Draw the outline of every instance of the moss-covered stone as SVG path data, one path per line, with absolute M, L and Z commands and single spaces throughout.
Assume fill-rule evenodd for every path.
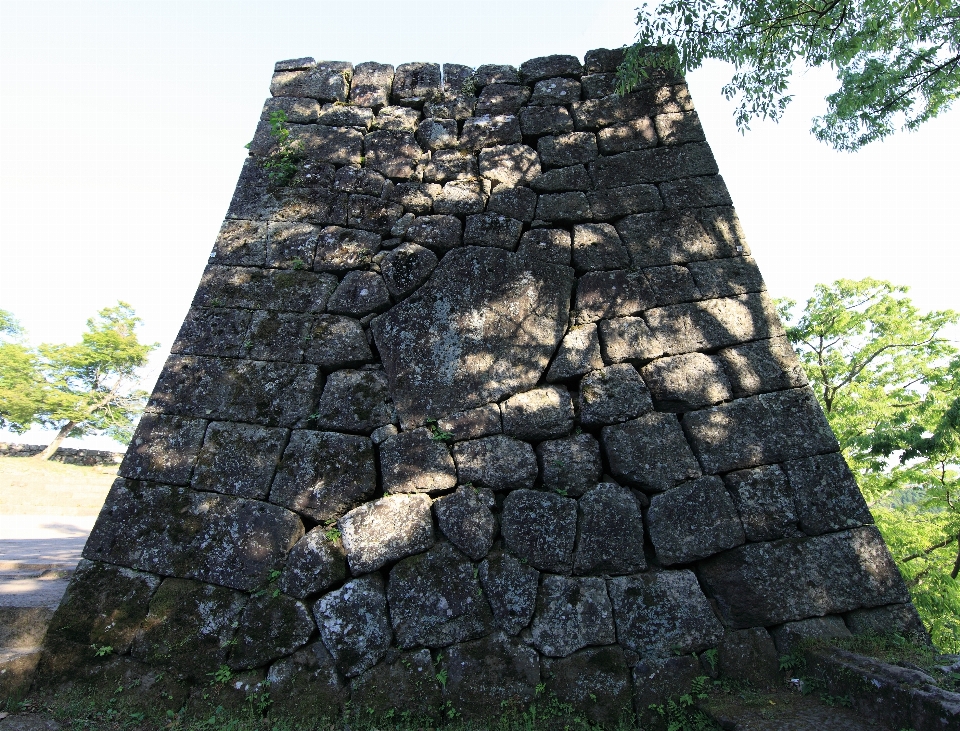
M 394 711 L 401 714 L 407 713 L 414 717 L 436 717 L 440 712 L 442 703 L 441 688 L 429 649 L 422 649 L 417 651 L 400 654 L 379 664 L 354 679 L 351 684 L 352 696 L 352 707 L 355 712 L 365 714 L 371 712 L 376 716 Z
M 240 619 L 228 663 L 232 669 L 249 669 L 265 665 L 271 661 L 290 654 L 303 645 L 310 639 L 316 628 L 309 610 L 302 602 L 283 594 L 274 595 L 273 591 L 264 591 L 248 600 Z
M 616 646 L 583 650 L 563 659 L 545 659 L 543 663 L 544 680 L 548 691 L 554 693 L 561 702 L 566 703 L 583 712 L 587 719 L 593 723 L 614 727 L 621 722 L 628 721 L 632 715 L 632 688 L 629 669 L 622 649 Z
M 318 641 L 273 664 L 267 673 L 272 703 L 271 711 L 275 715 L 313 721 L 339 716 L 344 706 L 349 700 L 349 693 L 337 671 L 333 659 L 322 642 Z

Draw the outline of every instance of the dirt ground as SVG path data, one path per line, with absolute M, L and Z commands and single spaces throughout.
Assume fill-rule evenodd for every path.
M 35 514 L 71 516 L 96 516 L 116 475 L 116 465 L 90 467 L 71 465 L 48 461 L 40 461 L 27 457 L 0 457 L 0 515 L 12 515 Z

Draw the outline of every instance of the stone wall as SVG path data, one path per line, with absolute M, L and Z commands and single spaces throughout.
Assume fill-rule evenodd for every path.
M 90 646 L 110 645 L 128 675 L 166 669 L 188 684 L 204 684 L 224 664 L 250 688 L 268 678 L 275 709 L 314 715 L 352 708 L 482 716 L 531 703 L 539 684 L 598 723 L 635 713 L 647 723 L 650 703 L 675 694 L 704 669 L 697 656 L 714 648 L 728 672 L 775 676 L 777 656 L 797 636 L 843 634 L 867 625 L 900 630 L 917 620 L 904 586 L 777 319 L 682 79 L 661 76 L 623 98 L 613 93 L 619 53 L 600 49 L 584 57 L 550 56 L 514 67 L 288 61 L 278 63 L 260 125 L 199 289 L 53 625 L 43 672 L 49 681 L 99 662 Z M 282 109 L 305 158 L 290 186 L 271 186 L 262 163 L 276 152 L 267 119 Z
M 60 447 L 50 459 L 54 461 L 83 466 L 115 465 L 121 463 L 125 453 L 119 453 L 99 450 L 68 448 Z M 40 453 L 47 447 L 43 445 L 33 445 L 14 443 L 6 443 L 0 442 L 0 457 L 29 457 Z

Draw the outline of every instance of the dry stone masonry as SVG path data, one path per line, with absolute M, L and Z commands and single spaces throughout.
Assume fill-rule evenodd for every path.
M 775 644 L 830 632 L 916 631 L 916 613 L 774 311 L 682 79 L 660 75 L 625 97 L 613 93 L 621 52 L 599 49 L 585 55 L 536 58 L 515 67 L 286 61 L 278 63 L 247 161 L 196 296 L 50 631 L 40 680 L 52 682 L 121 667 L 127 675 L 165 672 L 199 694 L 224 664 L 248 689 L 268 680 L 275 709 L 317 717 L 352 708 L 434 715 L 450 708 L 468 719 L 528 705 L 540 685 L 599 724 L 633 713 L 650 723 L 648 707 L 703 671 L 695 655 L 719 647 L 721 657 L 776 657 Z M 282 110 L 303 155 L 294 181 L 272 186 L 262 164 L 276 149 L 268 119 Z

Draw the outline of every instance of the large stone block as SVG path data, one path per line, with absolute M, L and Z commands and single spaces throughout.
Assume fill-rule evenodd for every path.
M 521 64 L 519 70 L 521 79 L 526 83 L 532 83 L 544 79 L 556 77 L 579 77 L 583 72 L 583 68 L 579 60 L 573 55 L 550 55 L 527 60 Z
M 296 515 L 276 505 L 212 493 L 199 493 L 187 488 L 136 482 L 119 479 L 113 485 L 83 552 L 85 558 L 178 578 L 195 579 L 246 591 L 253 591 L 266 585 L 272 571 L 279 569 L 287 553 L 303 534 L 303 525 Z
M 432 211 L 433 201 L 442 191 L 442 186 L 434 183 L 401 182 L 387 188 L 385 194 L 386 198 L 391 201 L 400 204 L 405 212 L 420 215 L 428 214 Z
M 667 719 L 658 712 L 665 709 L 669 700 L 674 700 L 691 693 L 694 681 L 703 674 L 700 662 L 696 657 L 688 655 L 659 659 L 644 659 L 633 668 L 634 704 L 637 719 L 645 731 L 668 731 Z
M 454 180 L 445 183 L 439 195 L 435 197 L 433 207 L 434 213 L 461 216 L 483 212 L 486 203 L 490 181 L 464 180 Z
M 468 216 L 464 233 L 464 245 L 468 245 L 494 247 L 512 251 L 516 248 L 523 228 L 523 222 L 500 214 L 490 212 Z
M 658 142 L 658 137 L 653 121 L 648 117 L 640 117 L 635 119 L 600 130 L 597 136 L 599 149 L 604 155 L 614 155 L 620 153 L 639 150 L 656 146 Z
M 740 516 L 747 541 L 769 541 L 779 539 L 796 532 L 796 515 L 793 496 L 785 475 L 779 465 L 767 465 L 759 467 L 729 472 L 723 478 Z
M 741 399 L 712 408 L 686 414 L 683 419 L 683 427 L 706 473 L 712 474 L 837 451 L 839 446 L 813 393 L 808 389 L 796 389 Z
M 407 133 L 414 133 L 422 116 L 418 110 L 400 106 L 386 106 L 378 111 L 372 126 L 373 130 Z
M 270 666 L 266 678 L 270 685 L 273 712 L 304 720 L 337 716 L 350 698 L 350 693 L 337 672 L 335 664 L 323 642 L 318 640 Z
M 318 100 L 301 97 L 273 97 L 266 99 L 260 117 L 261 121 L 269 121 L 273 114 L 282 111 L 285 115 L 288 122 L 294 124 L 307 124 L 317 122 L 321 111 L 321 106 Z M 335 106 L 332 104 L 323 104 L 323 108 Z
M 353 127 L 362 130 L 369 129 L 373 121 L 373 111 L 368 108 L 339 104 L 324 104 L 314 120 L 306 121 L 315 121 L 322 125 L 340 127 Z
M 574 497 L 582 495 L 596 485 L 601 476 L 602 464 L 599 445 L 595 438 L 588 434 L 579 434 L 565 438 L 541 442 L 536 448 L 544 488 Z
M 214 245 L 212 256 L 218 264 L 225 265 L 252 266 L 264 266 L 266 253 L 266 230 L 267 224 L 264 222 L 226 219 L 223 223 Z
M 273 268 L 294 269 L 313 268 L 315 252 L 317 246 L 318 228 L 310 224 L 284 222 L 268 224 L 266 265 Z
M 170 356 L 148 403 L 147 411 L 222 420 L 236 420 L 272 426 L 294 426 L 306 419 L 314 399 L 318 377 L 316 366 L 275 362 L 245 361 L 188 356 Z
M 582 94 L 583 99 L 594 99 L 612 95 L 616 93 L 618 83 L 616 73 L 596 73 L 582 76 L 581 78 Z
M 691 262 L 687 265 L 695 281 L 703 299 L 707 299 L 732 296 L 755 292 L 760 292 L 766 289 L 764 282 L 753 258 L 747 255 L 727 258 Z
M 149 610 L 134 641 L 131 651 L 133 657 L 153 665 L 161 665 L 171 669 L 176 675 L 203 682 L 207 674 L 215 672 L 226 660 L 241 612 L 248 599 L 245 595 L 231 589 L 199 582 L 167 577 L 153 595 Z
M 573 242 L 572 259 L 574 267 L 579 274 L 589 271 L 623 269 L 629 266 L 629 256 L 614 227 L 609 224 L 578 224 L 573 227 Z
M 537 477 L 537 463 L 533 448 L 526 443 L 500 434 L 483 438 L 459 442 L 454 446 L 453 455 L 457 468 L 458 482 L 462 484 L 471 483 L 476 486 L 489 488 L 496 491 L 532 487 Z
M 487 213 L 498 213 L 513 219 L 529 223 L 534 219 L 537 198 L 536 193 L 525 187 L 512 187 L 504 185 L 500 185 L 493 191 L 487 204 Z
M 722 362 L 733 388 L 735 397 L 740 398 L 761 393 L 805 386 L 808 382 L 802 366 L 786 336 L 779 336 L 769 339 L 761 340 L 723 349 L 716 353 Z
M 718 359 L 701 353 L 691 353 L 656 360 L 644 367 L 641 372 L 658 410 L 680 413 L 713 405 L 733 398 L 732 388 Z
M 430 511 L 431 499 L 425 495 L 390 495 L 359 506 L 345 514 L 338 522 L 349 567 L 355 576 L 378 570 L 387 564 L 429 549 L 435 542 L 432 516 Z
M 540 681 L 539 659 L 536 652 L 519 641 L 508 637 L 502 633 L 495 633 L 481 639 L 452 646 L 446 651 L 442 669 L 447 671 L 447 683 L 444 690 L 444 698 L 467 720 L 489 718 L 492 711 L 523 710 L 533 701 L 535 689 Z
M 203 420 L 148 413 L 141 418 L 118 472 L 121 476 L 131 479 L 151 480 L 183 485 L 189 484 L 192 471 L 201 447 L 208 422 Z
M 765 293 L 756 293 L 675 305 L 647 310 L 644 314 L 647 322 L 669 356 L 701 350 L 709 350 L 737 344 L 745 341 L 780 336 L 784 332 L 773 303 Z
M 388 104 L 394 77 L 394 66 L 372 62 L 365 62 L 357 65 L 354 69 L 350 92 L 350 101 L 354 104 L 360 106 L 378 108 Z
M 322 61 L 308 68 L 292 70 L 278 70 L 274 73 L 270 87 L 271 94 L 275 97 L 303 97 L 326 101 L 346 101 L 350 86 L 350 79 L 353 66 L 350 62 Z
M 413 135 L 405 132 L 382 131 L 371 132 L 364 137 L 364 164 L 381 173 L 388 178 L 409 178 L 413 176 L 422 157 L 423 153 Z
M 412 716 L 416 718 L 437 717 L 442 707 L 441 689 L 430 651 L 426 649 L 399 654 L 395 659 L 382 662 L 354 679 L 351 684 L 351 705 L 356 712 L 371 714 L 376 718 L 389 713 L 399 713 L 401 717 Z
M 851 633 L 841 616 L 827 616 L 806 619 L 793 622 L 788 622 L 772 629 L 770 633 L 777 651 L 781 655 L 789 655 L 802 649 L 802 644 L 806 641 L 850 637 Z M 869 612 L 874 610 L 856 610 Z
M 363 329 L 357 320 L 339 315 L 322 315 L 316 317 L 306 330 L 303 357 L 306 362 L 315 364 L 325 369 L 336 369 L 356 367 L 374 359 Z
M 320 186 L 316 187 L 279 189 L 276 194 L 278 201 L 277 210 L 269 215 L 271 219 L 277 221 L 305 222 L 320 225 L 345 225 L 348 217 L 348 198 L 347 194 Z M 304 181 L 309 183 L 310 169 L 318 166 L 318 161 L 314 160 L 302 163 Z M 327 165 L 319 165 L 324 170 Z
M 477 159 L 473 154 L 465 151 L 444 149 L 435 151 L 424 169 L 424 181 L 440 184 L 455 180 L 476 180 L 481 175 Z
M 443 86 L 443 90 L 448 93 L 460 94 L 465 83 L 474 76 L 475 70 L 471 67 L 459 64 L 445 63 L 442 68 Z
M 688 266 L 674 265 L 664 265 L 644 269 L 643 272 L 650 286 L 656 306 L 665 306 L 705 299 L 700 290 Z
M 579 101 L 581 96 L 581 83 L 572 79 L 556 78 L 551 78 L 536 82 L 530 102 L 534 105 L 554 105 L 565 104 L 575 101 Z
M 333 184 L 334 189 L 348 193 L 379 197 L 383 194 L 387 182 L 383 175 L 367 168 L 346 166 L 337 170 Z
M 417 217 L 404 234 L 405 239 L 416 244 L 429 248 L 443 254 L 461 245 L 462 233 L 463 226 L 459 219 L 452 215 L 433 215 Z
M 619 644 L 638 653 L 645 659 L 668 658 L 676 654 L 685 654 L 705 650 L 716 645 L 725 633 L 691 570 L 659 571 L 609 579 L 607 583 L 614 614 Z
M 347 677 L 354 677 L 374 666 L 385 656 L 392 641 L 392 634 L 383 582 L 379 575 L 373 574 L 349 581 L 341 588 L 327 594 L 314 605 L 313 612 L 324 644 L 336 663 L 337 670 Z
M 325 271 L 339 273 L 366 267 L 380 248 L 381 238 L 378 234 L 366 231 L 359 231 L 331 225 L 321 230 L 315 242 L 317 254 L 313 260 L 313 270 L 318 271 Z
M 554 135 L 574 131 L 573 119 L 567 109 L 561 106 L 544 106 L 542 107 L 526 107 L 520 110 L 519 121 L 523 135 L 530 137 L 545 135 Z
M 593 186 L 592 181 L 587 173 L 586 168 L 581 164 L 566 167 L 554 168 L 540 174 L 529 183 L 536 192 L 543 193 L 577 191 L 589 191 Z
M 673 145 L 704 141 L 705 137 L 697 112 L 691 110 L 684 112 L 672 112 L 656 115 L 654 119 L 658 135 L 663 145 Z
M 350 195 L 348 204 L 347 223 L 352 227 L 375 232 L 385 236 L 389 235 L 393 227 L 403 214 L 401 206 L 381 199 L 365 195 Z
M 806 618 L 907 601 L 909 596 L 901 576 L 876 528 L 869 526 L 815 537 L 786 539 L 772 543 L 748 544 L 711 558 L 700 564 L 697 574 L 727 626 L 737 628 L 772 625 Z
M 562 167 L 593 162 L 598 156 L 596 135 L 589 132 L 571 132 L 562 135 L 541 137 L 538 141 L 537 150 L 544 165 L 551 167 Z
M 546 575 L 541 583 L 531 629 L 531 641 L 540 653 L 549 657 L 565 657 L 586 646 L 613 644 L 616 640 L 612 610 L 604 579 L 591 577 L 572 578 L 566 576 Z
M 574 411 L 572 401 L 566 388 L 561 386 L 546 386 L 512 396 L 501 404 L 504 433 L 515 438 L 535 442 L 567 435 L 573 428 Z
M 501 414 L 498 404 L 489 404 L 484 406 L 460 412 L 456 412 L 438 421 L 437 426 L 439 430 L 450 435 L 450 439 L 455 442 L 483 437 L 502 433 Z
M 628 249 L 634 266 L 643 267 L 671 264 L 684 264 L 699 260 L 739 256 L 747 252 L 739 227 L 739 223 L 732 208 L 689 210 L 664 210 L 627 216 L 616 224 L 617 230 Z
M 588 373 L 580 382 L 579 401 L 580 422 L 585 426 L 592 427 L 624 422 L 654 410 L 648 389 L 634 367 L 628 363 L 623 363 L 605 367 Z
M 630 671 L 622 650 L 616 646 L 586 649 L 562 659 L 544 659 L 543 664 L 546 690 L 554 695 L 562 702 L 581 710 L 590 722 L 611 728 L 630 723 L 632 694 Z
M 303 513 L 316 521 L 334 520 L 372 497 L 377 489 L 377 484 L 372 442 L 368 438 L 328 432 L 298 431 L 293 432 L 286 448 L 271 491 L 270 501 Z
M 930 637 L 913 603 L 898 603 L 879 607 L 855 610 L 846 614 L 844 620 L 850 632 L 855 635 L 883 635 L 893 632 L 924 645 L 930 645 Z M 842 632 L 838 631 L 836 636 L 847 636 Z
M 449 253 L 418 293 L 417 301 L 407 300 L 372 322 L 372 329 L 403 424 L 419 425 L 429 417 L 437 418 L 509 396 L 535 386 L 566 329 L 569 297 L 573 277 L 571 269 L 521 257 L 496 249 L 470 247 Z M 451 312 L 472 312 L 476 315 L 466 319 L 449 317 Z
M 311 595 L 316 594 L 346 579 L 346 557 L 342 542 L 335 532 L 323 526 L 318 526 L 305 534 L 291 550 L 277 585 L 281 591 L 299 599 L 304 599 Z
M 424 106 L 424 113 L 427 118 L 452 119 L 458 121 L 463 121 L 472 117 L 477 100 L 475 96 L 463 92 L 456 95 L 439 98 L 426 102 Z
M 288 437 L 288 430 L 279 428 L 271 429 L 252 425 L 223 422 L 212 422 L 207 429 L 191 484 L 194 489 L 254 499 L 265 499 Z
M 510 65 L 485 64 L 478 67 L 472 76 L 474 83 L 478 89 L 490 84 L 500 83 L 511 84 L 520 84 L 520 77 L 517 69 Z
M 570 380 L 583 375 L 593 370 L 603 368 L 604 363 L 600 353 L 598 330 L 596 324 L 590 324 L 573 328 L 565 335 L 546 375 L 546 380 L 550 382 Z
M 173 354 L 237 357 L 246 338 L 252 312 L 245 310 L 221 308 L 200 308 L 194 307 L 189 310 L 171 350 Z
M 617 219 L 628 215 L 656 211 L 660 210 L 663 205 L 656 186 L 641 184 L 609 189 L 589 191 L 587 195 L 592 215 L 594 220 L 603 221 Z
M 523 144 L 508 144 L 482 149 L 479 155 L 479 164 L 480 174 L 494 183 L 510 186 L 526 185 L 541 173 L 540 160 L 535 150 Z
M 394 101 L 407 106 L 420 107 L 427 100 L 440 93 L 441 87 L 441 69 L 440 64 L 416 62 L 397 65 L 393 81 L 391 97 Z
M 663 348 L 642 317 L 625 317 L 599 321 L 599 331 L 603 357 L 609 363 L 618 363 L 626 361 L 641 363 L 663 356 Z
M 290 140 L 293 144 L 298 145 L 302 155 L 311 162 L 325 163 L 335 165 L 360 165 L 363 152 L 363 134 L 356 129 L 318 125 L 301 125 L 291 128 Z
M 539 570 L 570 574 L 576 533 L 577 515 L 577 501 L 556 494 L 520 488 L 508 494 L 504 502 L 501 517 L 501 531 L 507 548 Z
M 453 119 L 439 119 L 429 118 L 422 121 L 417 127 L 416 138 L 421 146 L 429 150 L 437 150 L 455 148 L 459 143 L 457 122 Z
M 249 598 L 241 615 L 227 665 L 236 670 L 251 669 L 265 665 L 281 657 L 289 655 L 307 643 L 316 628 L 309 609 L 301 602 L 282 593 L 274 597 L 272 592 L 265 592 Z
M 492 610 L 494 625 L 509 635 L 516 635 L 530 623 L 534 612 L 540 575 L 537 570 L 508 553 L 501 551 L 494 551 L 480 564 L 479 577 L 483 590 Z
M 641 273 L 629 270 L 616 270 L 600 272 L 588 272 L 578 279 L 573 316 L 579 325 L 599 320 L 639 314 L 653 303 L 648 281 Z
M 785 462 L 783 466 L 793 492 L 800 529 L 809 536 L 870 524 L 874 521 L 855 480 L 842 454 L 840 452 Z
M 493 83 L 485 86 L 480 94 L 474 111 L 478 116 L 487 115 L 503 115 L 508 114 L 515 115 L 519 110 L 530 98 L 531 92 L 528 87 L 512 84 Z
M 656 492 L 666 490 L 690 479 L 695 479 L 701 476 L 700 466 L 685 439 L 677 419 L 672 414 L 648 413 L 636 419 L 619 424 L 604 427 L 602 431 L 602 442 L 612 474 L 629 485 Z
M 256 310 L 261 309 L 301 312 L 323 312 L 327 301 L 337 285 L 336 277 L 331 274 L 319 274 L 298 270 L 278 270 L 212 265 L 204 272 L 193 303 L 193 307 L 220 307 Z
M 681 563 L 689 563 L 745 542 L 745 535 L 734 504 L 722 481 L 716 477 L 705 477 L 684 484 L 653 496 L 646 516 L 650 537 L 660 563 L 664 566 Z
M 659 188 L 666 208 L 686 208 L 708 206 L 731 206 L 732 202 L 730 195 L 722 178 L 718 175 L 683 179 L 662 183 Z
M 383 442 L 380 446 L 380 460 L 383 490 L 390 493 L 433 493 L 445 491 L 457 484 L 456 466 L 444 441 L 435 439 L 431 431 L 425 428 L 419 428 L 411 431 L 403 432 Z
M 377 428 L 395 421 L 395 413 L 388 388 L 387 379 L 382 371 L 344 370 L 330 374 L 317 407 L 315 419 L 319 428 L 368 434 Z
M 467 119 L 464 123 L 460 139 L 461 145 L 465 150 L 478 151 L 483 148 L 522 142 L 520 123 L 516 116 L 510 115 L 485 115 Z
M 482 560 L 487 554 L 492 546 L 497 529 L 497 523 L 490 508 L 494 505 L 493 494 L 486 488 L 462 487 L 453 493 L 435 501 L 433 507 L 439 528 L 450 541 L 474 561 Z
M 492 616 L 488 604 L 483 600 L 481 588 L 473 564 L 450 543 L 439 543 L 428 552 L 402 560 L 391 570 L 387 594 L 397 646 L 404 649 L 420 646 L 444 647 L 488 634 L 492 629 Z
M 569 265 L 571 260 L 571 234 L 563 229 L 548 229 L 544 228 L 530 230 L 523 234 L 517 253 L 524 258 L 533 258 L 556 264 Z
M 584 57 L 584 73 L 589 74 L 615 72 L 619 66 L 623 61 L 626 49 L 623 48 L 613 49 L 600 48 L 587 51 Z
M 611 483 L 603 483 L 594 487 L 579 500 L 578 540 L 574 557 L 574 574 L 628 574 L 645 570 L 643 518 L 637 500 L 629 490 Z
M 705 143 L 693 143 L 679 146 L 643 149 L 602 157 L 591 166 L 591 172 L 598 188 L 610 188 L 641 183 L 657 183 L 695 176 L 712 175 L 718 174 L 718 167 L 709 146 Z
M 543 221 L 552 222 L 572 222 L 592 219 L 589 203 L 584 193 L 580 192 L 561 193 L 540 195 L 538 199 L 536 218 Z
M 301 362 L 306 327 L 311 323 L 312 318 L 298 313 L 282 313 L 266 311 L 253 312 L 250 328 L 243 346 L 242 354 L 249 358 L 262 361 L 284 361 L 297 363 Z

